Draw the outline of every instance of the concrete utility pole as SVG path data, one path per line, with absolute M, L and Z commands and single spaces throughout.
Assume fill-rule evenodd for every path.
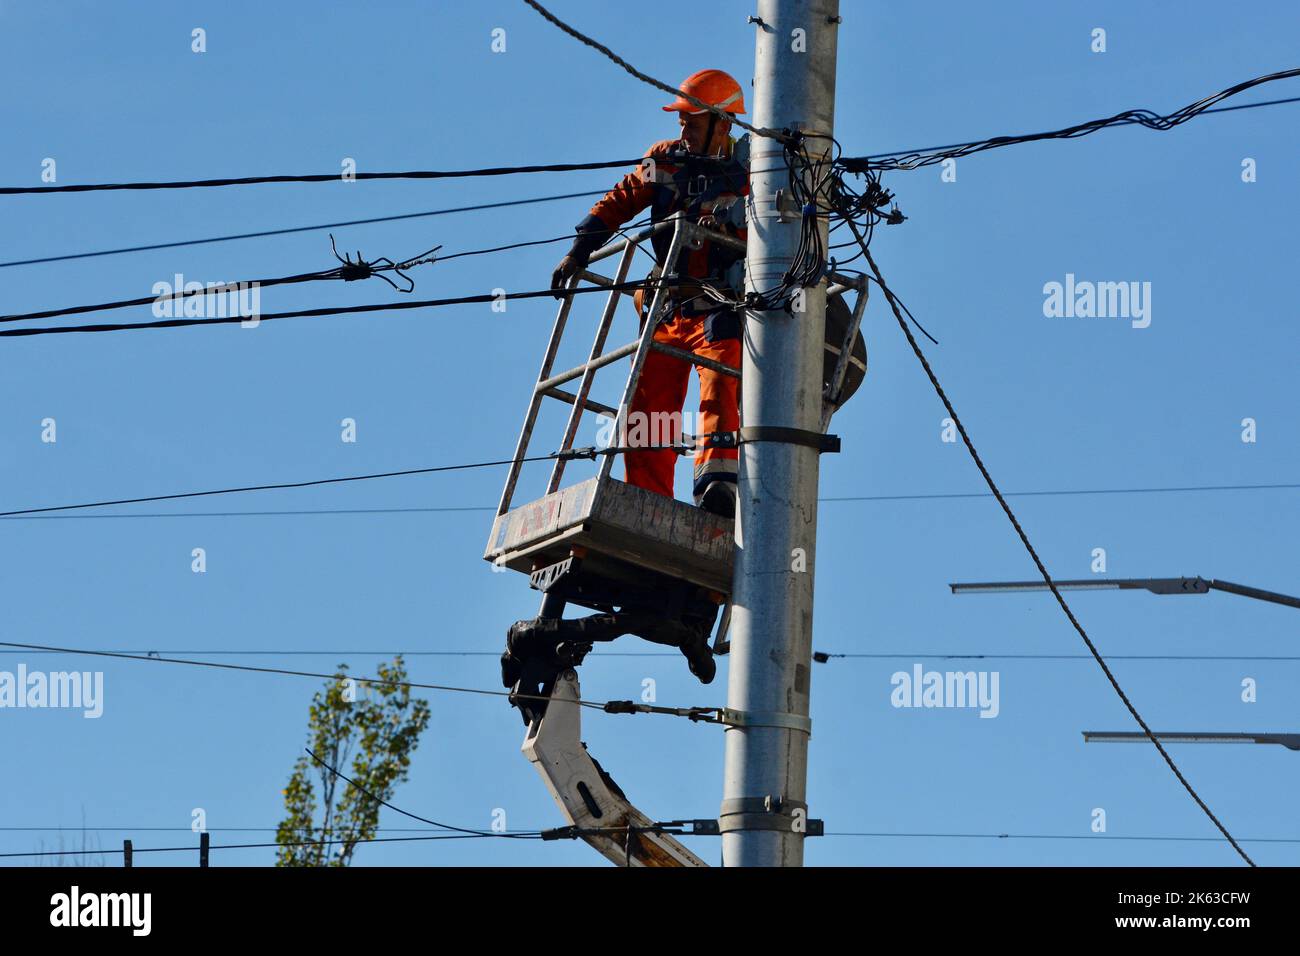
M 819 450 L 800 441 L 820 431 L 826 290 L 824 282 L 805 292 L 804 312 L 749 312 L 744 339 L 742 428 L 760 430 L 743 434 L 737 508 L 737 555 L 734 578 L 728 707 L 743 713 L 741 725 L 726 730 L 724 797 L 720 815 L 724 866 L 802 866 L 808 744 Z M 759 0 L 752 118 L 756 126 L 803 130 L 812 157 L 829 152 L 833 125 L 839 0 Z M 787 168 L 779 141 L 754 135 L 751 145 L 751 202 L 748 211 L 747 290 L 764 291 L 779 285 L 795 254 L 800 234 L 799 209 L 791 209 Z M 826 222 L 818 224 L 825 244 Z

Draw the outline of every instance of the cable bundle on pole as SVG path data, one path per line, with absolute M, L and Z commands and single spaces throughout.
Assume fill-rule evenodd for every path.
M 842 161 L 849 171 L 914 169 L 1005 146 L 1046 140 L 1079 138 L 1109 127 L 1135 124 L 1157 131 L 1170 130 L 1211 109 L 1223 100 L 1263 84 L 1300 76 L 1300 68 L 1277 72 L 1241 82 L 1186 106 L 1166 116 L 1144 109 L 1127 110 L 1112 116 L 1050 131 L 1028 134 L 1000 136 L 953 146 L 889 156 L 848 158 Z

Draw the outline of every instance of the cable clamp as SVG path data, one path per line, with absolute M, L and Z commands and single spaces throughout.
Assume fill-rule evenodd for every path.
M 576 826 L 565 826 L 567 827 L 555 828 L 541 831 L 540 837 L 544 841 L 553 841 L 563 839 L 576 839 L 578 835 Z
M 677 708 L 638 703 L 631 700 L 609 700 L 602 707 L 604 712 L 612 714 L 629 714 L 644 713 L 683 717 L 687 718 L 693 722 L 724 723 L 722 716 L 723 708 L 698 706 Z
M 566 461 L 578 459 L 583 459 L 596 460 L 598 452 L 594 446 L 585 446 L 587 447 L 574 448 L 560 451 L 555 453 L 554 457 L 560 460 Z
M 720 448 L 737 448 L 741 445 L 754 442 L 772 442 L 802 445 L 813 448 L 822 453 L 838 453 L 841 449 L 841 440 L 839 436 L 808 430 L 779 426 L 746 426 L 734 432 L 717 432 L 706 435 L 711 447 Z
M 798 832 L 806 836 L 824 836 L 824 821 L 819 819 L 809 819 L 807 815 L 807 804 L 802 801 L 785 798 L 779 795 L 769 795 L 761 797 L 730 798 L 722 801 L 719 818 L 719 832 L 760 831 Z
M 771 727 L 798 731 L 811 735 L 812 723 L 810 717 L 777 711 L 746 711 L 724 708 L 720 712 L 720 722 L 733 727 Z

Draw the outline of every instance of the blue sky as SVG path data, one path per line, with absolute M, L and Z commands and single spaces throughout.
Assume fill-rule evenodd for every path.
M 878 230 L 873 249 L 892 286 L 941 343 L 928 353 L 993 473 L 1008 492 L 1300 482 L 1300 444 L 1294 403 L 1297 105 L 1205 116 L 1167 134 L 1123 127 L 1080 140 L 1019 146 L 961 160 L 953 183 L 933 168 L 887 176 L 909 221 Z M 42 159 L 55 158 L 60 183 L 332 172 L 349 156 L 365 171 L 621 159 L 674 132 L 661 95 L 559 33 L 519 2 L 315 4 L 309 17 L 289 4 L 30 3 L 0 2 L 0 59 L 8 76 L 0 183 L 38 186 Z M 830 836 L 807 843 L 808 864 L 1238 865 L 1226 843 L 1106 839 L 1216 836 L 1151 746 L 1083 745 L 1080 731 L 1135 728 L 1094 662 L 994 659 L 961 666 L 918 654 L 1082 654 L 1084 647 L 1047 594 L 951 597 L 947 581 L 1032 578 L 1033 568 L 992 498 L 824 502 L 817 559 L 816 649 L 894 657 L 838 660 L 815 666 L 808 802 L 832 833 L 1053 835 L 1077 839 Z M 0 381 L 1 510 L 509 457 L 554 308 L 544 300 L 489 306 L 198 329 L 6 339 Z M 403 649 L 414 681 L 496 688 L 503 632 L 538 603 L 521 574 L 493 574 L 481 558 L 503 473 L 486 470 L 5 521 L 0 556 L 4 640 L 324 670 L 345 659 L 359 675 Z M 1300 11 L 1271 2 L 1232 16 L 1201 0 L 1187 4 L 843 4 L 836 133 L 850 155 L 1052 128 L 1141 106 L 1165 113 L 1237 81 L 1292 66 Z M 100 847 L 177 845 L 199 806 L 214 832 L 213 843 L 270 841 L 317 680 L 20 652 L 0 654 L 0 670 L 103 669 L 104 716 L 57 710 L 0 710 L 0 822 L 0 835 L 0 853 L 78 845 L 83 821 Z M 14 312 L 140 296 L 176 272 L 207 282 L 285 275 L 332 266 L 326 231 L 23 266 L 19 260 L 607 188 L 618 171 L 437 182 L 328 183 L 164 192 L 5 197 L 0 205 L 0 311 Z M 1058 577 L 1089 577 L 1093 548 L 1106 549 L 1109 576 L 1197 574 L 1297 592 L 1295 490 L 1012 498 L 1029 536 Z M 865 319 L 871 372 L 834 424 L 845 450 L 822 464 L 824 497 L 982 492 L 965 450 L 940 440 L 943 410 L 881 301 Z M 501 699 L 429 693 L 433 715 L 397 804 L 458 826 L 487 827 L 499 807 L 513 830 L 561 825 L 559 812 L 518 750 L 522 724 Z M 1222 594 L 1176 599 L 1129 592 L 1074 595 L 1072 605 L 1104 654 L 1297 655 L 1295 611 Z M 1295 731 L 1296 661 L 1116 660 L 1113 671 L 1156 730 Z M 585 740 L 638 805 L 654 818 L 714 817 L 721 797 L 722 731 L 665 717 L 587 715 Z M 754 43 L 746 3 L 672 4 L 641 17 L 625 6 L 558 0 L 553 9 L 649 72 L 673 82 L 706 65 L 750 77 Z M 1293 839 L 1300 756 L 1279 747 L 1181 746 L 1170 753 L 1236 837 Z M 447 253 L 568 233 L 590 203 L 577 199 L 334 230 L 342 248 L 399 258 L 441 243 Z M 721 705 L 726 678 L 701 688 L 678 657 L 626 638 L 582 667 L 585 697 L 632 698 L 654 677 L 660 704 Z M 356 865 L 590 865 L 601 861 L 584 845 L 481 840 L 366 846 Z M 421 298 L 542 288 L 564 244 L 426 266 L 415 273 Z M 892 707 L 890 675 L 914 665 L 998 671 L 1001 713 Z M 1043 316 L 1043 285 L 1066 277 L 1152 283 L 1152 323 Z M 395 300 L 387 285 L 318 283 L 263 291 L 265 311 Z M 132 514 L 404 508 L 482 509 L 405 513 L 127 517 Z M 1300 863 L 1300 844 L 1246 843 L 1260 864 Z M 223 851 L 215 865 L 271 863 L 268 850 Z M 1240 101 L 1298 95 L 1293 80 L 1247 93 Z M 691 849 L 716 861 L 718 842 L 695 838 Z M 1106 810 L 1107 834 L 1090 833 L 1093 808 Z M 207 30 L 207 53 L 190 52 L 193 28 Z M 1093 28 L 1107 30 L 1107 52 L 1090 51 Z M 40 441 L 44 418 L 57 420 L 57 443 Z M 207 573 L 191 572 L 191 550 L 206 550 Z M 351 417 L 359 440 L 340 441 L 340 420 Z M 1245 417 L 1257 420 L 1257 442 L 1240 440 Z M 1257 681 L 1257 702 L 1241 701 L 1243 679 Z M 506 30 L 506 52 L 490 51 L 493 29 Z M 1257 182 L 1241 181 L 1246 157 L 1257 161 Z

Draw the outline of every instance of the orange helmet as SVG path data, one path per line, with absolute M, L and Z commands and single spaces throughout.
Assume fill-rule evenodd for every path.
M 742 90 L 738 82 L 724 71 L 713 69 L 706 69 L 694 73 L 681 84 L 681 91 L 715 107 L 732 114 L 745 114 Z M 680 96 L 672 103 L 661 108 L 665 111 L 685 112 L 695 114 L 706 112 Z

